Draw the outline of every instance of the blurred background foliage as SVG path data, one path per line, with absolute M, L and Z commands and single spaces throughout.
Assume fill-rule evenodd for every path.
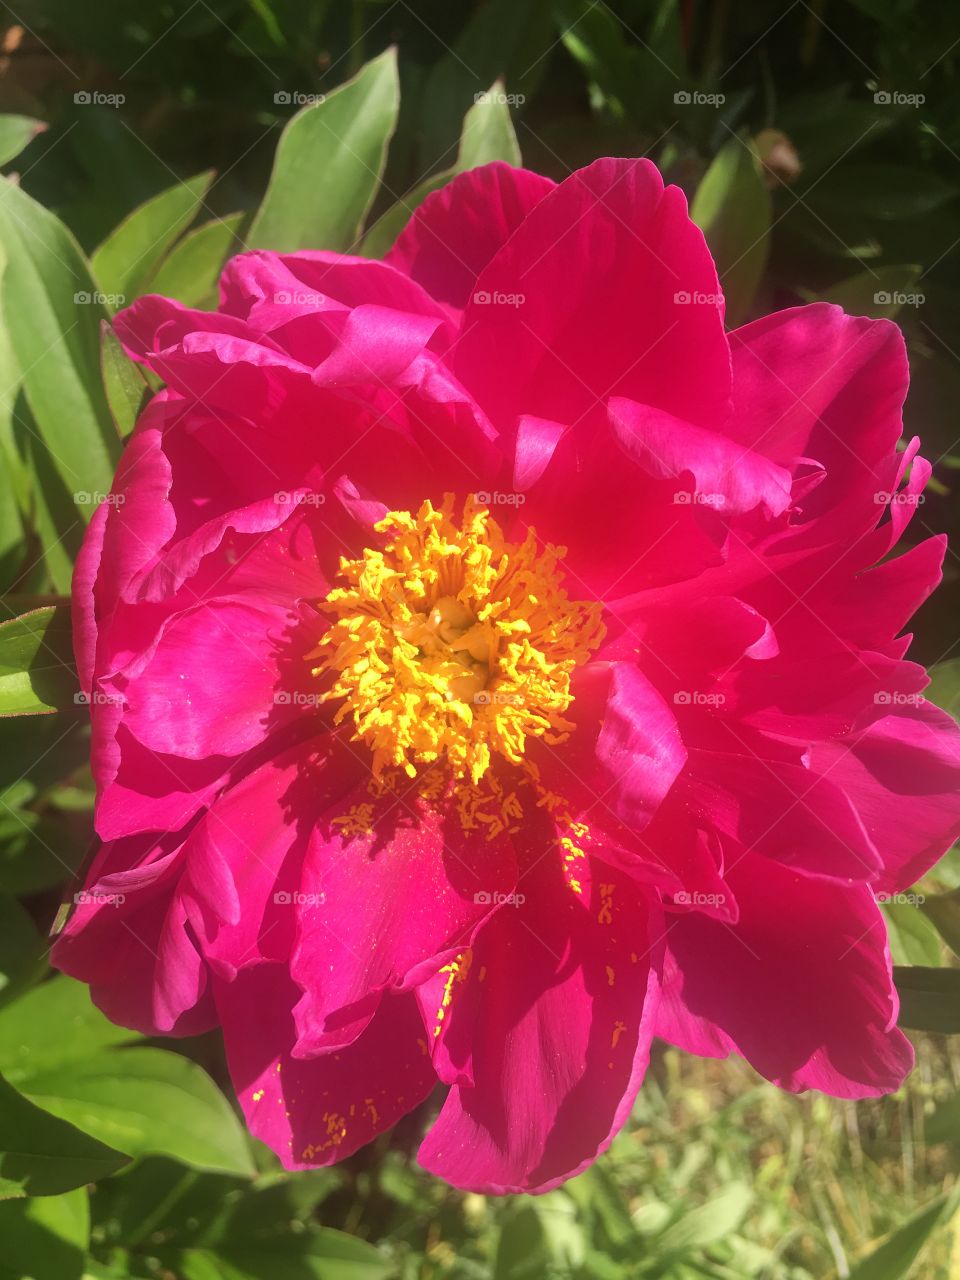
M 434 1102 L 334 1171 L 288 1177 L 237 1122 L 217 1038 L 151 1044 L 104 1021 L 79 985 L 46 971 L 46 935 L 91 844 L 87 716 L 75 693 L 65 600 L 83 527 L 108 488 L 121 443 L 150 388 L 120 353 L 108 323 L 116 307 L 152 290 L 211 307 L 221 262 L 243 245 L 383 252 L 418 201 L 457 171 L 499 157 L 561 178 L 601 154 L 649 154 L 684 190 L 718 260 L 732 323 L 813 298 L 828 298 L 859 314 L 896 317 L 907 335 L 914 377 L 906 419 L 936 466 L 912 535 L 949 534 L 945 587 L 917 618 L 915 655 L 933 669 L 932 697 L 956 714 L 960 708 L 957 541 L 960 530 L 960 116 L 956 86 L 960 16 L 954 5 L 906 0 L 460 0 L 23 0 L 0 9 L 0 275 L 0 715 L 0 742 L 0 1279 L 89 1280 L 563 1280 L 746 1280 L 955 1280 L 960 1274 L 960 1055 L 960 855 L 954 850 L 912 899 L 886 905 L 906 1024 L 915 1034 L 919 1067 L 898 1097 L 861 1104 L 779 1094 L 738 1063 L 699 1062 L 659 1047 L 630 1125 L 596 1167 L 547 1197 L 494 1199 L 459 1194 L 420 1173 L 412 1158 Z

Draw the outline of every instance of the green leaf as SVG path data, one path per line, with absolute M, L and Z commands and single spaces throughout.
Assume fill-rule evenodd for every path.
M 519 4 L 514 0 L 491 0 L 473 7 L 468 21 L 461 27 L 453 47 L 431 67 L 419 106 L 419 157 L 422 173 L 445 166 L 452 155 L 459 122 L 481 91 L 501 76 L 520 107 L 532 94 L 551 61 L 546 55 L 554 42 L 554 20 L 555 0 L 532 0 Z
M 77 678 L 73 662 L 69 606 L 47 606 L 0 623 L 0 716 L 46 714 L 75 704 Z
M 900 1000 L 899 1024 L 903 1027 L 946 1034 L 960 1034 L 960 969 L 934 968 L 915 966 L 894 966 L 894 977 Z
M 213 181 L 213 171 L 207 171 L 167 189 L 141 205 L 127 216 L 94 253 L 91 262 L 92 271 L 105 293 L 111 297 L 111 306 L 124 306 L 147 290 L 149 282 L 168 250 L 193 220 Z
M 252 1176 L 254 1171 L 243 1132 L 232 1108 L 208 1075 L 198 1065 L 175 1053 L 149 1047 L 104 1052 L 23 1077 L 22 1090 L 50 1112 L 88 1132 L 97 1134 L 131 1156 L 162 1153 L 195 1168 Z
M 461 172 L 495 161 L 503 161 L 514 166 L 521 165 L 521 154 L 512 121 L 504 82 L 498 78 L 489 90 L 479 95 L 476 102 L 465 114 L 455 170 Z
M 0 1078 L 0 1200 L 12 1197 L 57 1195 L 111 1174 L 128 1162 L 125 1156 L 34 1105 Z
M 365 256 L 379 259 L 390 249 L 416 209 L 433 192 L 440 189 L 460 173 L 496 160 L 502 160 L 513 165 L 521 164 L 520 153 L 502 84 L 499 79 L 490 90 L 480 96 L 464 118 L 457 159 L 454 166 L 421 182 L 386 211 L 372 226 L 364 239 L 362 251 Z
M 89 1198 L 85 1189 L 81 1187 L 66 1194 L 41 1198 L 0 1201 L 0 1238 L 4 1241 L 0 1259 L 0 1275 L 33 1280 L 80 1280 L 83 1274 L 90 1233 Z
M 687 1211 L 651 1242 L 649 1247 L 658 1258 L 685 1253 L 710 1246 L 737 1230 L 753 1202 L 754 1194 L 745 1183 L 733 1182 L 704 1204 Z
M 399 83 L 395 48 L 390 49 L 369 63 L 354 77 L 318 103 L 305 107 L 288 122 L 280 139 L 268 188 L 247 237 L 248 246 L 284 252 L 307 248 L 345 251 L 355 244 L 378 188 L 399 109 Z
M 929 669 L 930 683 L 924 692 L 925 697 L 960 720 L 960 659 L 952 659 L 934 665 Z
M 908 966 L 917 965 L 937 968 L 943 959 L 941 942 L 937 930 L 916 905 L 908 901 L 891 900 L 882 902 L 882 909 L 886 918 L 893 960 L 895 964 Z
M 0 890 L 16 895 L 34 893 L 57 886 L 74 875 L 82 863 L 89 844 L 88 835 L 80 836 L 76 824 L 66 824 L 59 815 L 38 813 L 30 809 L 19 809 L 8 802 L 9 810 L 0 806 Z
M 101 326 L 101 367 L 104 386 L 112 417 L 119 437 L 125 439 L 133 429 L 148 390 L 147 385 L 138 366 L 128 357 L 110 325 L 105 320 Z
M 206 223 L 186 234 L 161 263 L 151 282 L 151 291 L 178 300 L 186 306 L 199 308 L 216 304 L 216 284 L 225 261 L 238 247 L 239 230 L 246 216 L 244 213 L 235 213 Z
M 855 1265 L 849 1273 L 848 1280 L 904 1280 L 913 1273 L 915 1263 L 936 1229 L 956 1212 L 960 1197 L 960 1183 L 952 1191 L 937 1198 L 912 1215 L 867 1257 Z
M 771 197 L 761 177 L 755 156 L 749 143 L 732 136 L 720 150 L 701 181 L 690 207 L 691 217 L 703 231 L 716 262 L 721 286 L 726 300 L 726 319 L 729 326 L 736 326 L 746 318 L 766 264 L 771 223 Z
M 4 113 L 0 118 L 0 165 L 5 165 L 17 157 L 38 133 L 45 131 L 47 127 L 46 123 L 31 117 Z
M 72 235 L 55 216 L 6 179 L 0 182 L 0 250 L 6 263 L 2 279 L 2 313 L 15 357 L 22 372 L 27 401 L 52 462 L 67 493 L 108 493 L 120 448 L 103 391 L 99 366 L 99 323 L 104 313 L 85 259 Z M 76 512 L 85 520 L 92 518 L 93 506 L 80 504 Z
M 960 955 L 960 888 L 944 894 L 927 894 L 921 904 L 920 909 L 936 929 L 940 937 L 955 954 Z
M 922 270 L 919 265 L 885 266 L 853 275 L 837 283 L 819 295 L 819 300 L 840 305 L 848 314 L 876 318 L 894 318 L 911 299 L 920 296 L 915 287 Z
M 0 1012 L 0 1072 L 13 1084 L 77 1060 L 82 1060 L 110 1047 L 139 1039 L 138 1033 L 110 1022 L 91 1002 L 88 986 L 64 975 L 58 975 L 42 983 Z
M 20 991 L 38 978 L 42 972 L 45 963 L 41 939 L 29 915 L 16 899 L 5 893 L 0 893 L 0 1005 L 6 1004 Z
M 386 1280 L 396 1274 L 395 1266 L 371 1244 L 333 1229 L 321 1228 L 301 1237 L 287 1235 L 267 1245 L 226 1245 L 216 1251 L 208 1249 L 189 1249 L 182 1254 L 180 1260 L 184 1280 Z

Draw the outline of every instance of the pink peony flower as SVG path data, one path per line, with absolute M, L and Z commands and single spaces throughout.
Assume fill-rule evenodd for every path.
M 816 303 L 725 332 L 715 266 L 682 198 L 647 161 L 601 160 L 559 184 L 496 163 L 463 176 L 425 202 L 384 262 L 328 253 L 243 253 L 227 265 L 217 314 L 147 296 L 116 320 L 126 350 L 166 382 L 141 418 L 76 567 L 76 653 L 92 713 L 100 852 L 54 957 L 114 1020 L 149 1033 L 189 1034 L 222 1025 L 232 1076 L 251 1129 L 293 1169 L 348 1156 L 444 1084 L 447 1096 L 419 1154 L 425 1167 L 458 1186 L 493 1192 L 547 1189 L 593 1162 L 627 1118 L 656 1035 L 703 1056 L 740 1055 L 780 1087 L 858 1098 L 895 1090 L 910 1068 L 878 896 L 910 886 L 960 832 L 960 755 L 954 722 L 920 697 L 926 674 L 906 659 L 905 623 L 938 582 L 944 541 L 935 537 L 889 560 L 931 473 L 913 442 L 897 453 L 908 368 L 898 328 Z

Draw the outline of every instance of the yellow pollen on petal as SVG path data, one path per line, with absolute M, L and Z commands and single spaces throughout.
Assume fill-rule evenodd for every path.
M 374 528 L 384 539 L 382 547 L 365 549 L 359 559 L 340 559 L 339 583 L 318 607 L 334 619 L 313 655 L 317 677 L 333 676 L 321 699 L 339 703 L 334 722 L 352 722 L 354 739 L 366 742 L 372 752 L 374 778 L 396 768 L 413 779 L 438 761 L 453 781 L 477 785 L 497 754 L 515 766 L 523 763 L 526 739 L 541 737 L 549 746 L 564 742 L 574 726 L 564 717 L 572 701 L 571 680 L 576 667 L 587 660 L 605 635 L 600 602 L 571 602 L 562 586 L 560 564 L 566 549 L 540 545 L 532 527 L 520 543 L 509 543 L 487 509 L 468 497 L 459 523 L 454 517 L 454 498 L 448 494 L 438 509 L 426 500 L 417 512 L 391 511 Z M 494 813 L 487 798 L 473 813 L 464 799 L 461 821 L 488 825 L 493 835 L 507 829 L 520 812 L 514 797 L 500 797 Z
M 464 982 L 469 974 L 472 962 L 473 951 L 469 949 L 459 955 L 447 965 L 441 967 L 440 973 L 446 975 L 444 988 L 441 998 L 441 1002 L 436 1015 L 433 1033 L 435 1037 L 439 1037 L 441 1030 L 441 1025 L 446 1016 L 446 1012 L 452 1001 L 455 987 Z

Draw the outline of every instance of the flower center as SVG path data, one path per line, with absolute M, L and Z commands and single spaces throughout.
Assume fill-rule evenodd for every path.
M 334 722 L 352 718 L 355 738 L 366 742 L 372 751 L 375 777 L 388 767 L 400 767 L 413 779 L 419 767 L 443 760 L 457 779 L 481 780 L 495 751 L 514 764 L 522 763 L 526 737 L 541 737 L 551 745 L 562 742 L 574 726 L 563 717 L 573 699 L 570 687 L 573 670 L 588 658 L 604 636 L 600 602 L 570 602 L 560 583 L 559 562 L 566 549 L 540 546 L 532 527 L 521 544 L 509 544 L 486 508 L 468 497 L 459 525 L 453 518 L 454 498 L 448 494 L 438 510 L 427 500 L 417 512 L 390 511 L 374 528 L 386 538 L 381 549 L 366 548 L 358 560 L 341 559 L 339 581 L 319 608 L 334 618 L 313 656 L 321 659 L 313 673 L 335 675 L 323 700 L 342 700 Z

